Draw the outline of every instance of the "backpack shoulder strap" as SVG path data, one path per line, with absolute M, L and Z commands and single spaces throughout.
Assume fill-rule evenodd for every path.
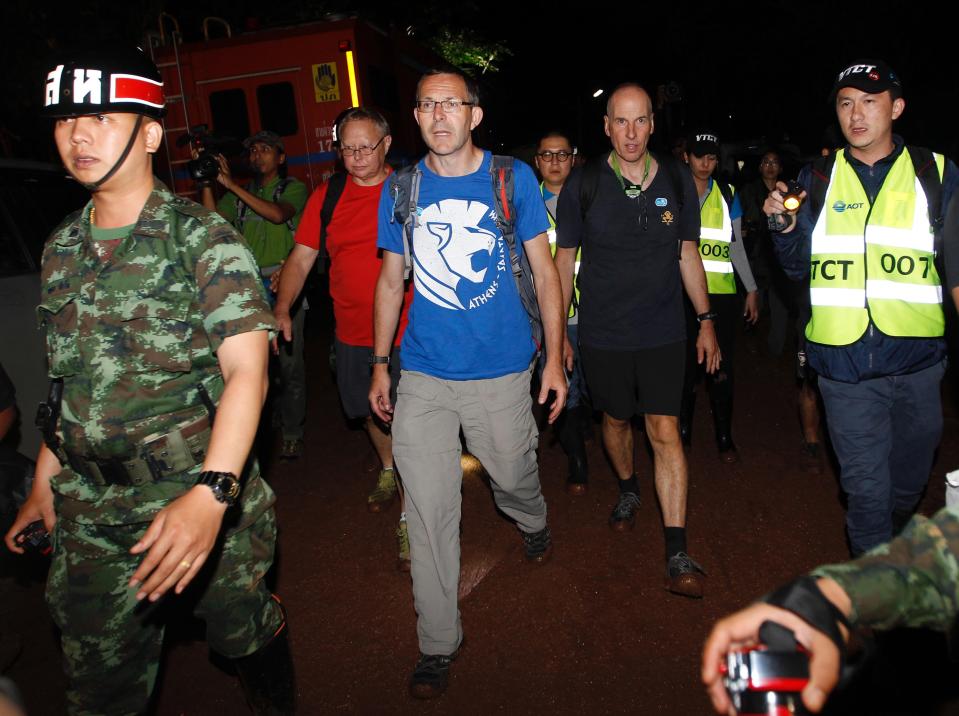
M 734 199 L 734 193 L 732 188 L 728 183 L 715 179 L 712 181 L 720 193 L 727 207 L 727 210 L 731 212 Z M 733 234 L 732 241 L 735 241 L 735 234 Z
M 498 227 L 510 246 L 510 251 L 514 250 L 515 244 L 515 207 L 513 202 L 514 188 L 514 181 L 513 172 L 514 160 L 512 156 L 492 155 L 490 167 L 495 207 Z
M 331 221 L 337 204 L 345 189 L 348 174 L 344 172 L 337 172 L 330 176 L 320 213 L 321 229 L 320 227 L 319 257 L 322 261 L 328 258 L 328 252 L 326 247 L 328 228 Z
M 677 212 L 681 212 L 685 201 L 681 172 L 686 170 L 677 159 L 670 155 L 655 157 L 659 163 L 660 167 L 664 169 L 669 180 L 677 206 Z
M 734 194 L 731 186 L 725 182 L 714 179 L 714 183 L 717 187 L 727 206 L 731 211 L 734 199 Z
M 810 185 L 807 190 L 813 221 L 817 220 L 824 204 L 836 156 L 835 151 L 824 157 L 817 157 L 810 166 Z
M 389 179 L 389 191 L 393 201 L 393 210 L 390 223 L 399 222 L 403 228 L 404 250 L 404 279 L 409 279 L 412 269 L 412 262 L 413 230 L 418 223 L 417 206 L 419 188 L 422 175 L 417 162 L 392 173 Z
M 915 147 L 907 145 L 906 149 L 912 161 L 915 173 L 924 191 L 928 207 L 929 222 L 935 234 L 935 252 L 938 256 L 941 252 L 941 230 L 943 222 L 942 199 L 942 176 L 945 164 L 942 155 L 938 155 L 923 147 Z
M 278 183 L 274 190 L 272 200 L 274 204 L 278 203 L 283 193 L 292 181 L 292 177 L 283 177 Z M 295 230 L 293 223 L 293 219 L 292 217 L 285 222 L 287 227 L 291 232 Z
M 510 156 L 493 155 L 490 166 L 492 189 L 494 200 L 497 226 L 508 246 L 512 273 L 520 300 L 529 320 L 533 340 L 536 346 L 537 353 L 541 350 L 543 342 L 543 327 L 533 281 L 532 271 L 526 251 L 517 251 L 515 238 L 516 210 L 514 202 L 514 158 Z
M 233 224 L 237 231 L 242 234 L 248 208 L 246 204 L 237 195 L 235 204 L 236 210 L 236 215 Z M 246 187 L 246 190 L 252 194 L 255 190 L 255 181 L 250 181 Z
M 584 221 L 597 193 L 602 169 L 602 163 L 606 161 L 606 155 L 587 161 L 581 170 L 580 194 L 579 196 L 580 202 L 581 216 Z

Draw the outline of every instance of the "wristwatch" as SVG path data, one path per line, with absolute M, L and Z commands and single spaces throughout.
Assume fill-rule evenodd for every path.
M 234 474 L 229 472 L 205 471 L 200 473 L 195 485 L 205 485 L 209 486 L 213 493 L 216 500 L 230 507 L 235 504 L 240 493 L 240 482 Z
M 718 314 L 712 311 L 708 311 L 697 315 L 697 321 L 700 323 L 707 320 L 715 320 Z
M 372 355 L 370 358 L 369 363 L 371 366 L 380 364 L 390 365 L 390 356 L 380 356 Z

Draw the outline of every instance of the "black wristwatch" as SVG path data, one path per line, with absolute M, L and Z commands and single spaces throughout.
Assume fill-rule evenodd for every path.
M 715 320 L 718 314 L 712 311 L 708 311 L 697 315 L 697 321 L 700 323 L 707 320 Z
M 390 356 L 383 356 L 371 355 L 369 362 L 370 366 L 381 364 L 390 365 Z
M 210 487 L 217 501 L 225 504 L 229 507 L 234 506 L 240 493 L 240 482 L 234 474 L 229 472 L 205 471 L 200 473 L 195 485 L 206 485 Z

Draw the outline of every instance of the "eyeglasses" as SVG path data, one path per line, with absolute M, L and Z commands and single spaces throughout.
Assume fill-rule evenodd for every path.
M 778 160 L 773 160 L 765 159 L 760 162 L 760 166 L 778 166 L 782 163 Z
M 545 162 L 551 162 L 554 158 L 560 162 L 565 162 L 577 154 L 575 148 L 571 153 L 563 150 L 557 152 L 549 151 L 544 151 L 537 154 L 540 159 Z
M 345 156 L 350 156 L 354 157 L 358 154 L 361 156 L 371 156 L 377 148 L 378 148 L 385 138 L 385 134 L 375 145 L 344 146 L 346 145 L 340 147 L 340 152 Z
M 446 99 L 444 100 L 416 100 L 414 103 L 415 107 L 418 112 L 426 114 L 433 112 L 438 104 L 444 112 L 453 113 L 458 112 L 461 106 L 475 106 L 476 103 L 465 101 L 458 99 Z

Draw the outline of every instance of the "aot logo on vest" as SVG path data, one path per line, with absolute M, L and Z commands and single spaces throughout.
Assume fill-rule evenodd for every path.
M 837 200 L 832 206 L 833 210 L 838 213 L 842 213 L 847 210 L 854 210 L 862 208 L 865 204 L 862 202 L 852 203 L 848 204 L 841 200 Z

